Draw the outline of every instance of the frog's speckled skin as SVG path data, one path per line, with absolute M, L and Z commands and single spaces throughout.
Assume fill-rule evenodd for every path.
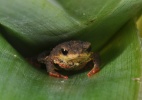
M 64 78 L 68 78 L 68 76 L 65 76 L 57 72 L 56 72 L 54 64 L 58 64 L 60 68 L 62 68 L 66 70 L 79 70 L 83 68 L 88 62 L 92 61 L 94 62 L 94 66 L 91 71 L 87 74 L 89 77 L 93 75 L 94 74 L 99 71 L 100 61 L 99 56 L 98 54 L 94 54 L 94 53 L 90 51 L 91 45 L 89 42 L 77 41 L 68 41 L 70 42 L 65 42 L 58 45 L 54 48 L 53 49 L 48 56 L 43 54 L 41 55 L 39 55 L 38 60 L 41 64 L 42 63 L 46 64 L 47 71 L 49 74 L 50 75 L 55 77 Z

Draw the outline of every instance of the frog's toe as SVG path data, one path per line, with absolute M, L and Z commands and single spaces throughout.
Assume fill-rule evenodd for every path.
M 49 75 L 54 77 L 61 78 L 68 79 L 68 76 L 65 76 L 58 73 L 50 72 L 49 71 Z
M 99 67 L 95 67 L 86 75 L 89 77 L 97 73 L 100 69 Z

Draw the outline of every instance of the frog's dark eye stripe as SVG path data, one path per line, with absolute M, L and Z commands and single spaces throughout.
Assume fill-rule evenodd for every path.
M 62 48 L 61 51 L 63 55 L 67 55 L 68 53 L 68 51 Z

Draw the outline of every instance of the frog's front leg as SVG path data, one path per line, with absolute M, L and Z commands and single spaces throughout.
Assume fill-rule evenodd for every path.
M 97 53 L 93 55 L 93 60 L 94 66 L 88 74 L 87 73 L 88 77 L 89 77 L 93 75 L 99 71 L 100 69 L 100 64 L 101 62 L 99 54 L 97 54 Z
M 46 64 L 46 68 L 48 73 L 49 73 L 50 76 L 52 76 L 60 78 L 68 79 L 68 76 L 65 76 L 57 72 L 56 71 L 53 63 L 48 61 Z

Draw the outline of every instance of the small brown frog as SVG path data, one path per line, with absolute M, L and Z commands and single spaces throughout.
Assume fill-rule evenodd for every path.
M 43 53 L 44 54 L 39 55 L 38 60 L 38 62 L 46 64 L 47 71 L 51 77 L 52 76 L 62 78 L 63 78 L 67 79 L 68 77 L 61 74 L 56 71 L 57 67 L 56 69 L 55 64 L 56 64 L 61 68 L 65 70 L 70 70 L 74 71 L 75 70 L 79 70 L 85 67 L 85 66 L 88 62 L 93 61 L 94 65 L 94 66 L 91 71 L 87 74 L 89 78 L 92 75 L 99 71 L 100 61 L 99 55 L 97 53 L 95 54 L 89 50 L 91 50 L 91 43 L 87 42 L 79 41 L 80 40 L 75 41 L 75 40 L 73 41 L 65 42 L 58 45 L 54 48 L 53 49 L 47 57 L 47 55 Z

